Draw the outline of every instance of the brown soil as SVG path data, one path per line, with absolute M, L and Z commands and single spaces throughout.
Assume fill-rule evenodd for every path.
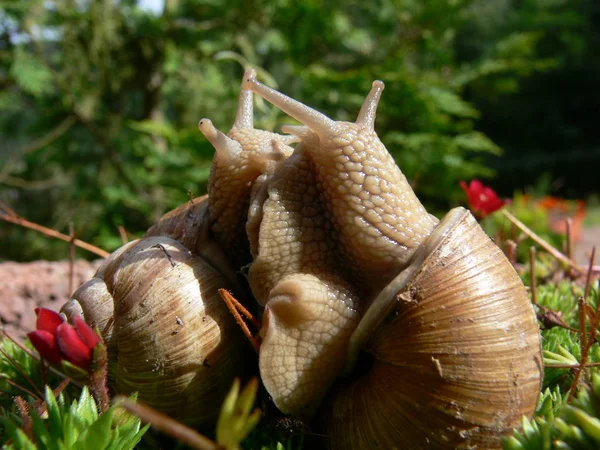
M 35 329 L 35 316 L 34 309 L 41 306 L 58 311 L 69 298 L 69 261 L 52 262 L 46 261 L 37 261 L 28 263 L 20 263 L 8 262 L 0 263 L 0 322 L 4 330 L 16 337 L 23 338 L 26 333 Z M 73 283 L 74 289 L 92 277 L 101 261 L 90 263 L 86 261 L 77 261 L 74 266 L 73 275 Z

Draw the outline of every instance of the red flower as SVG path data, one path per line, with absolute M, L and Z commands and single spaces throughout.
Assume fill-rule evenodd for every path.
M 70 325 L 57 313 L 51 310 L 43 308 L 35 308 L 37 317 L 36 330 L 28 334 L 30 341 L 43 358 L 53 365 L 58 365 L 65 360 L 85 370 L 89 370 L 92 361 L 93 349 L 100 339 L 96 332 L 79 317 L 75 317 L 75 326 Z
M 508 200 L 500 199 L 496 193 L 489 187 L 484 185 L 478 180 L 472 180 L 468 186 L 463 180 L 459 184 L 466 194 L 469 207 L 476 217 L 482 218 L 500 209 L 509 202 Z

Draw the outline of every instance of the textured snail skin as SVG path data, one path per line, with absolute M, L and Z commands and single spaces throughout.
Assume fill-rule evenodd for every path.
M 310 416 L 343 366 L 349 337 L 359 320 L 359 299 L 351 286 L 337 271 L 335 248 L 331 229 L 325 217 L 310 162 L 301 148 L 297 150 L 266 184 L 267 196 L 263 204 L 257 256 L 250 268 L 248 279 L 257 302 L 266 306 L 263 322 L 263 338 L 259 355 L 259 364 L 263 383 L 281 410 L 295 415 Z
M 317 190 L 322 201 L 325 218 L 335 230 L 335 237 L 343 264 L 354 275 L 374 288 L 381 288 L 406 266 L 415 250 L 420 246 L 438 221 L 426 212 L 397 165 L 374 131 L 375 112 L 384 84 L 377 80 L 364 103 L 356 123 L 333 121 L 320 113 L 265 86 L 250 77 L 242 87 L 254 91 L 305 125 L 304 127 L 284 127 L 284 131 L 288 130 L 300 137 L 301 142 L 296 148 L 296 152 L 303 152 L 315 172 Z
M 311 415 L 328 389 L 345 366 L 349 337 L 356 327 L 369 298 L 406 267 L 412 256 L 431 232 L 438 220 L 428 215 L 373 129 L 376 107 L 384 85 L 375 81 L 355 123 L 337 122 L 259 83 L 252 77 L 247 77 L 242 87 L 254 91 L 303 123 L 305 127 L 287 127 L 301 139 L 294 152 L 265 183 L 258 249 L 248 275 L 250 286 L 257 301 L 266 307 L 259 361 L 262 381 L 281 411 L 296 415 Z
M 247 90 L 241 90 L 237 116 L 231 131 L 226 135 L 215 128 L 209 119 L 202 119 L 199 124 L 200 130 L 216 149 L 209 180 L 208 210 L 209 214 L 208 223 L 216 241 L 228 256 L 235 268 L 242 267 L 251 261 L 249 244 L 246 232 L 249 205 L 252 189 L 259 176 L 274 171 L 274 164 L 290 156 L 293 149 L 286 144 L 297 142 L 297 137 L 290 135 L 285 136 L 253 128 L 253 94 Z M 248 69 L 244 77 L 252 77 L 256 74 L 253 69 Z

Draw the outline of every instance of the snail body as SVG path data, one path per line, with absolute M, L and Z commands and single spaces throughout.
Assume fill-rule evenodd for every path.
M 158 239 L 186 268 L 202 261 L 206 269 L 192 269 L 198 281 L 205 270 L 218 286 L 243 294 L 245 281 L 239 278 L 240 269 L 247 268 L 247 285 L 263 315 L 259 364 L 260 378 L 276 406 L 284 413 L 306 419 L 320 417 L 331 448 L 499 448 L 501 437 L 511 432 L 523 415 L 531 416 L 535 408 L 542 375 L 541 343 L 536 319 L 524 287 L 514 269 L 468 211 L 457 207 L 440 220 L 428 214 L 375 132 L 374 122 L 384 83 L 375 81 L 355 122 L 338 122 L 258 82 L 252 69 L 244 75 L 237 119 L 227 136 L 205 118 L 198 127 L 216 149 L 207 198 L 187 204 L 166 215 L 139 244 L 152 259 L 158 258 L 161 248 L 148 250 L 144 240 Z M 304 124 L 284 127 L 285 136 L 253 129 L 252 93 L 258 94 Z M 153 269 L 146 262 L 128 247 L 109 259 L 133 279 L 146 279 Z M 127 390 L 140 386 L 152 369 L 117 368 L 115 385 Z M 146 359 L 165 348 L 142 333 L 125 353 L 131 356 L 143 346 Z M 110 292 L 128 292 L 113 266 L 101 269 L 100 277 Z M 118 316 L 149 322 L 134 307 L 114 307 L 114 323 Z M 110 305 L 100 282 L 89 284 L 99 296 L 98 304 Z M 174 309 L 178 304 L 179 287 L 172 292 L 163 288 Z M 218 313 L 221 336 L 229 330 L 226 316 Z M 192 325 L 196 338 L 212 333 Z M 203 393 L 202 388 L 190 385 L 184 391 Z M 160 266 L 169 271 L 169 258 Z M 223 363 L 233 371 L 239 366 Z M 132 383 L 120 379 L 132 375 Z M 228 371 L 219 378 L 230 380 Z M 230 359 L 240 357 L 231 350 Z

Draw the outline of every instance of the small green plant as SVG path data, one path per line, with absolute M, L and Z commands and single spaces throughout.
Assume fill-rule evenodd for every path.
M 21 417 L 13 413 L 6 414 L 0 419 L 4 428 L 5 436 L 10 440 L 5 444 L 4 449 L 26 449 L 57 450 L 80 449 L 111 450 L 121 450 L 134 449 L 149 426 L 142 427 L 139 419 L 124 412 L 115 405 L 99 415 L 96 403 L 85 385 L 81 392 L 79 399 L 69 402 L 62 393 L 57 398 L 48 386 L 45 390 L 44 403 L 38 407 L 31 405 L 21 410 Z
M 218 443 L 228 450 L 239 450 L 240 444 L 257 424 L 260 419 L 260 410 L 252 410 L 255 400 L 258 387 L 258 380 L 254 379 L 240 392 L 240 381 L 236 379 L 231 389 L 222 406 L 221 413 L 217 425 L 216 438 Z
M 598 343 L 598 330 L 600 319 L 598 288 L 593 288 L 589 275 L 584 281 L 585 285 L 567 277 L 557 282 L 546 281 L 536 287 L 535 265 L 521 275 L 532 282 L 532 299 L 539 312 L 538 317 L 542 325 L 543 351 L 545 369 L 543 389 L 535 416 L 530 420 L 523 418 L 521 428 L 503 442 L 504 450 L 597 449 L 600 445 L 600 367 L 600 347 Z M 544 276 L 548 278 L 556 278 L 557 273 Z
M 600 375 L 596 373 L 591 378 L 590 384 L 579 390 L 577 397 L 569 404 L 559 388 L 555 387 L 552 391 L 548 389 L 541 394 L 539 407 L 535 417 L 530 421 L 523 417 L 522 428 L 511 437 L 505 440 L 503 446 L 505 450 L 585 449 L 597 449 L 600 445 Z
M 40 388 L 44 384 L 40 363 L 9 339 L 5 338 L 0 339 L 0 393 L 0 408 L 10 410 L 13 405 L 13 397 L 19 395 L 28 395 L 41 397 L 43 395 Z M 57 380 L 51 374 L 47 374 L 55 381 Z

